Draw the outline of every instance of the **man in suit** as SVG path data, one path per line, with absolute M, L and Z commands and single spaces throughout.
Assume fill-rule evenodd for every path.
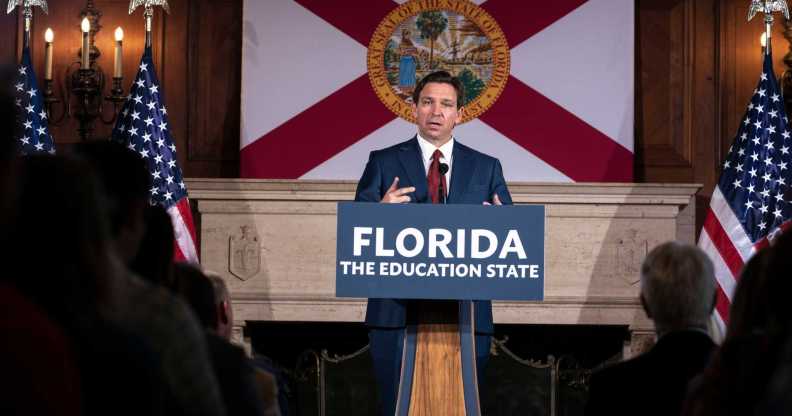
M 511 204 L 511 198 L 504 179 L 500 162 L 494 158 L 476 151 L 458 142 L 452 135 L 453 128 L 462 120 L 464 91 L 460 81 L 445 71 L 438 71 L 428 75 L 418 82 L 412 95 L 413 109 L 418 131 L 413 138 L 397 145 L 372 152 L 357 187 L 355 201 L 390 203 L 434 203 L 494 205 Z M 370 350 L 374 363 L 383 414 L 394 414 L 400 378 L 405 329 L 407 322 L 408 301 L 399 299 L 369 299 L 366 315 L 366 324 L 369 328 Z M 488 357 L 490 340 L 493 328 L 490 301 L 474 301 L 474 323 L 476 331 L 476 359 L 479 381 Z
M 674 242 L 668 242 L 657 247 L 648 254 L 641 268 L 641 293 L 640 298 L 648 317 L 654 321 L 658 340 L 651 350 L 635 358 L 598 371 L 591 378 L 588 402 L 586 408 L 586 415 L 624 415 L 631 414 L 654 415 L 676 415 L 680 414 L 689 381 L 705 368 L 715 347 L 707 332 L 707 324 L 715 306 L 716 284 L 712 264 L 707 255 L 695 246 Z

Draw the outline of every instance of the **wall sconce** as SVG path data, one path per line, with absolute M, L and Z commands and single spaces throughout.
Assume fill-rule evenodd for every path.
M 51 125 L 60 125 L 65 117 L 76 118 L 79 123 L 78 131 L 82 141 L 91 140 L 96 119 L 105 124 L 114 124 L 119 106 L 126 98 L 121 87 L 122 77 L 122 49 L 123 31 L 120 27 L 115 30 L 115 54 L 112 84 L 109 95 L 102 98 L 106 85 L 105 73 L 96 61 L 101 54 L 93 40 L 101 28 L 100 22 L 101 12 L 94 7 L 93 0 L 88 0 L 86 6 L 81 12 L 82 22 L 81 21 L 82 46 L 78 54 L 80 60 L 71 63 L 67 68 L 64 84 L 65 94 L 63 109 L 59 117 L 52 118 L 53 105 L 62 101 L 54 96 L 52 89 L 52 52 L 54 35 L 49 28 L 45 36 L 45 77 L 44 100 Z M 112 114 L 106 119 L 104 113 L 104 101 L 112 102 L 113 106 Z

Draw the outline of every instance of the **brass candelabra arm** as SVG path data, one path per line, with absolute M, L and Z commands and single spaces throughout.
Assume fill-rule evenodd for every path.
M 123 94 L 123 90 L 121 87 L 122 77 L 112 77 L 112 87 L 110 90 L 110 94 L 104 98 L 104 100 L 112 103 L 113 109 L 110 119 L 105 120 L 103 108 L 99 111 L 100 118 L 104 124 L 113 124 L 116 122 L 119 109 L 128 98 Z
M 53 108 L 58 104 L 62 102 L 55 94 L 53 91 L 53 79 L 45 79 L 44 88 L 44 94 L 43 98 L 44 104 L 49 126 L 60 126 L 66 115 L 66 106 L 62 105 L 60 107 L 62 112 L 57 117 L 53 115 Z M 62 96 L 64 94 L 58 94 Z

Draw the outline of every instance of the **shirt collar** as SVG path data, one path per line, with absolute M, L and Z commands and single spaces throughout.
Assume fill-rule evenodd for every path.
M 454 144 L 455 140 L 453 136 L 444 144 L 438 148 L 433 144 L 421 136 L 420 133 L 417 133 L 417 139 L 425 165 L 428 167 L 428 161 L 430 161 L 433 154 L 436 149 L 439 149 L 443 155 L 443 159 L 447 162 L 451 161 Z

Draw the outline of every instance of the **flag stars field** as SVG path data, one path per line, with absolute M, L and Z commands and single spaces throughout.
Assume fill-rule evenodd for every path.
M 36 76 L 32 68 L 29 48 L 25 47 L 22 54 L 22 58 L 18 69 L 13 91 L 15 104 L 20 110 L 16 122 L 16 140 L 20 154 L 48 153 L 55 154 L 54 141 L 49 133 L 47 117 L 42 97 L 37 93 L 38 89 Z
M 125 144 L 131 149 L 137 152 L 146 163 L 152 180 L 152 185 L 149 191 L 151 204 L 163 206 L 171 216 L 176 234 L 180 236 L 177 240 L 177 258 L 197 262 L 197 254 L 194 241 L 194 230 L 185 186 L 181 186 L 183 177 L 176 158 L 176 147 L 167 128 L 168 123 L 164 109 L 163 97 L 159 93 L 159 86 L 151 56 L 151 49 L 146 49 L 141 60 L 138 73 L 131 85 L 131 89 L 113 131 L 113 139 Z

